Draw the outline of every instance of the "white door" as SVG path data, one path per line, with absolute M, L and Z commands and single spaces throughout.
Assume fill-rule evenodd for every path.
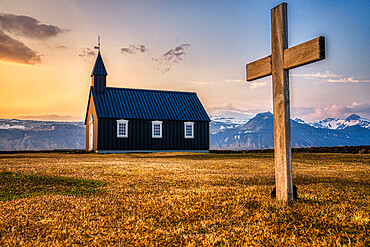
M 93 150 L 93 121 L 92 114 L 90 115 L 89 130 L 89 150 Z
M 93 148 L 93 123 L 91 122 L 89 126 L 89 150 L 92 150 Z

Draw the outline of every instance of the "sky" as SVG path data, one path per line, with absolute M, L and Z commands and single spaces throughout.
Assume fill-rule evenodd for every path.
M 108 86 L 115 87 L 186 91 L 196 92 L 210 116 L 231 116 L 242 119 L 250 118 L 259 112 L 272 111 L 272 82 L 271 76 L 251 82 L 246 81 L 246 64 L 271 54 L 270 10 L 281 3 L 280 1 L 254 1 L 202 0 L 170 1 L 150 0 L 125 1 L 61 0 L 57 1 L 43 0 L 0 0 L 0 118 L 13 118 L 59 120 L 84 120 L 91 80 L 90 76 L 96 56 L 97 36 L 101 36 L 101 52 L 108 74 L 107 80 Z M 326 59 L 318 62 L 290 70 L 291 117 L 311 122 L 331 117 L 344 118 L 354 113 L 370 119 L 370 1 L 295 0 L 288 2 L 288 43 L 290 47 L 320 36 L 326 37 Z

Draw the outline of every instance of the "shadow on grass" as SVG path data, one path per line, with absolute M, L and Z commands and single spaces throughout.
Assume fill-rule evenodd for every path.
M 78 196 L 84 196 L 102 192 L 101 187 L 106 185 L 108 183 L 101 181 L 93 180 L 77 179 L 65 177 L 42 176 L 38 175 L 28 175 L 19 173 L 7 172 L 0 172 L 0 200 L 10 200 L 20 198 L 25 198 L 49 194 L 58 194 Z

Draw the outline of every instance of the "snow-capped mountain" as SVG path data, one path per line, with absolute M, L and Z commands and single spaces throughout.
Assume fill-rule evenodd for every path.
M 249 119 L 237 119 L 233 117 L 214 116 L 212 116 L 210 117 L 212 121 L 225 123 L 226 124 L 232 124 L 241 125 L 247 123 Z
M 211 117 L 210 128 L 210 132 L 211 134 L 215 134 L 225 129 L 232 129 L 237 128 L 243 125 L 249 121 L 246 118 L 245 120 L 237 119 L 233 117 L 212 116 Z
M 229 149 L 234 150 L 257 149 L 266 149 L 274 147 L 273 130 L 273 114 L 269 112 L 259 113 L 245 124 L 236 126 L 228 125 L 225 128 L 225 124 L 220 122 L 211 121 L 210 146 L 211 149 Z M 332 146 L 347 146 L 370 145 L 370 129 L 359 125 L 361 118 L 353 115 L 346 119 L 347 126 L 340 129 L 317 128 L 305 123 L 300 119 L 291 120 L 292 138 L 292 147 L 309 147 Z
M 0 119 L 0 150 L 40 150 L 63 149 L 85 149 L 85 127 L 83 122 L 59 122 L 7 119 Z M 352 115 L 345 119 L 327 119 L 313 123 L 306 123 L 300 119 L 291 120 L 292 138 L 292 147 L 347 146 L 370 145 L 370 125 L 369 120 L 362 118 L 357 115 Z M 211 117 L 210 128 L 210 149 L 238 150 L 255 149 L 265 149 L 274 147 L 273 130 L 273 114 L 268 112 L 258 114 L 249 120 L 235 118 L 231 116 L 225 117 Z
M 344 129 L 350 126 L 360 126 L 364 128 L 370 129 L 370 121 L 365 118 L 361 118 L 359 115 L 353 114 L 351 115 L 345 119 L 332 118 L 328 118 L 324 120 L 316 121 L 318 122 L 308 123 L 308 124 L 316 128 L 330 129 L 339 130 Z
M 299 118 L 295 118 L 294 121 L 301 124 L 306 124 L 305 121 Z
M 41 121 L 28 120 L 8 119 L 0 119 L 0 151 L 7 150 L 5 151 L 16 150 L 41 150 L 64 149 L 84 149 L 85 145 L 85 127 L 83 122 L 63 122 Z

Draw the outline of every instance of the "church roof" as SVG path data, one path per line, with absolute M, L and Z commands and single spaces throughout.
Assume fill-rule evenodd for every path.
M 96 113 L 98 118 L 111 118 L 134 119 L 161 120 L 197 121 L 211 121 L 196 94 L 197 93 L 189 92 L 165 91 L 119 88 L 107 87 L 104 93 L 95 92 L 92 87 L 90 91 L 93 97 Z
M 91 74 L 91 76 L 96 75 L 105 75 L 105 76 L 107 75 L 107 71 L 106 70 L 101 56 L 100 51 L 99 51 L 97 56 L 93 70 Z

